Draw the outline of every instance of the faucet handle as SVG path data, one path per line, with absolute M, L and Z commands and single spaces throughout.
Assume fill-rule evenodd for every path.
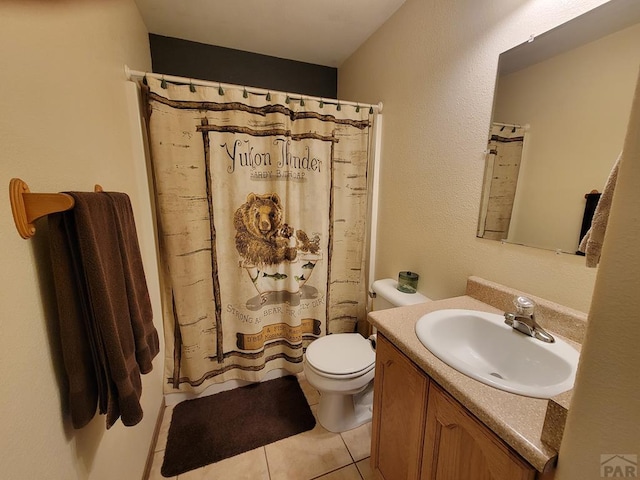
M 525 315 L 531 315 L 534 313 L 535 303 L 530 299 L 524 296 L 517 296 L 513 301 L 514 305 L 516 308 L 518 314 Z

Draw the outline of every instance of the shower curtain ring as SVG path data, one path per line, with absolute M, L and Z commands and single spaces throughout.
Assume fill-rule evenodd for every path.
M 322 98 L 321 97 L 319 104 L 319 108 L 323 108 L 324 106 L 324 102 Z
M 220 96 L 224 95 L 224 92 L 223 87 L 222 89 L 220 82 L 219 85 L 218 93 Z
M 167 83 L 164 77 L 164 75 L 163 74 L 161 81 L 161 88 L 166 89 L 167 89 Z

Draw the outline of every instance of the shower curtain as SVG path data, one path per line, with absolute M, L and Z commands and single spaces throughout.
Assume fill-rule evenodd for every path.
M 526 132 L 525 128 L 515 125 L 498 124 L 494 123 L 491 127 L 486 160 L 479 222 L 477 236 L 483 238 L 495 240 L 502 240 L 508 238 L 512 217 L 520 168 L 523 156 L 523 150 Z
M 355 331 L 357 322 L 365 320 L 367 295 L 365 273 L 368 196 L 367 176 L 373 115 L 366 109 L 331 105 L 298 98 L 294 101 L 285 94 L 258 95 L 242 90 L 171 84 L 148 77 L 145 89 L 163 283 L 166 393 L 178 391 L 202 392 L 207 386 L 232 379 L 259 381 L 270 369 L 281 368 L 293 373 L 301 371 L 303 350 L 315 338 L 330 333 Z

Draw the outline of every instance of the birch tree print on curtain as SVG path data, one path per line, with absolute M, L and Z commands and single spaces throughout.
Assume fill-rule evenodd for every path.
M 507 126 L 500 124 L 493 124 L 491 128 L 486 160 L 479 220 L 477 233 L 478 237 L 495 240 L 508 239 L 516 194 L 516 190 L 520 168 L 522 162 L 524 141 L 526 133 L 524 127 Z
M 148 79 L 147 99 L 149 132 L 163 274 L 166 392 L 183 391 L 201 392 L 209 385 L 233 379 L 258 381 L 270 370 L 280 367 L 292 373 L 301 372 L 303 350 L 312 340 L 328 333 L 355 331 L 357 322 L 366 319 L 365 249 L 367 218 L 367 175 L 371 119 L 366 109 L 356 112 L 354 107 L 319 106 L 316 102 L 287 102 L 283 94 L 270 93 L 270 98 L 229 89 L 221 94 L 217 88 L 179 86 Z

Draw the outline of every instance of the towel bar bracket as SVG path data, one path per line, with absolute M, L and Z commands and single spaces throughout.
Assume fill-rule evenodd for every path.
M 33 223 L 38 219 L 52 213 L 65 211 L 73 208 L 75 202 L 72 196 L 64 193 L 31 193 L 26 183 L 17 177 L 10 180 L 9 189 L 9 193 L 12 212 L 15 225 L 18 232 L 23 239 L 28 239 L 34 236 L 36 230 Z M 101 185 L 95 185 L 95 192 L 103 191 Z

